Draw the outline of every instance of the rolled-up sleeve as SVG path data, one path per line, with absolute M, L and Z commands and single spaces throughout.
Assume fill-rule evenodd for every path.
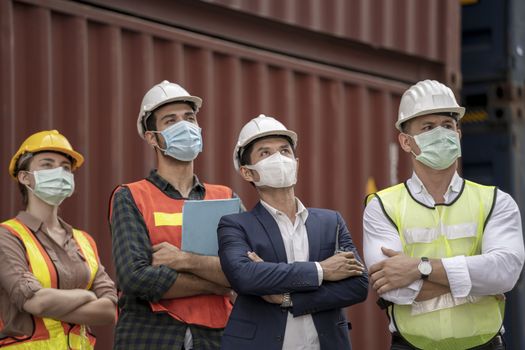
M 112 202 L 111 228 L 112 238 L 112 250 L 119 289 L 125 293 L 149 301 L 159 301 L 174 283 L 177 277 L 177 271 L 165 266 L 152 266 L 152 249 L 146 225 L 140 212 L 134 203 L 131 193 L 128 188 L 122 187 L 115 192 Z
M 42 288 L 42 285 L 30 271 L 26 258 L 23 246 L 19 239 L 5 229 L 0 228 L 0 285 L 6 292 L 10 301 L 19 311 L 23 311 L 23 307 L 26 301 L 32 298 L 36 292 Z
M 104 265 L 100 264 L 91 289 L 95 294 L 99 298 L 106 298 L 112 301 L 116 305 L 118 299 L 114 282 L 111 279 L 105 270 Z
M 465 257 L 466 264 L 469 273 L 471 286 L 469 294 L 474 295 L 491 295 L 504 293 L 510 291 L 515 285 L 519 278 L 524 264 L 525 256 L 521 218 L 519 209 L 516 203 L 509 194 L 498 190 L 493 212 L 486 225 L 482 241 L 482 254 L 478 255 Z M 451 274 L 449 269 L 446 274 Z
M 465 297 L 469 295 L 472 285 L 467 263 L 466 257 L 462 255 L 449 258 L 441 258 L 442 263 L 447 275 L 452 296 L 457 297 L 455 298 Z

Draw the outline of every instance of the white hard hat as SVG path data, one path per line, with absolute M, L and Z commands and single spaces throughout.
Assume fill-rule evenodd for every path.
M 238 171 L 240 166 L 240 161 L 242 154 L 244 148 L 253 141 L 264 136 L 280 135 L 289 137 L 292 142 L 292 146 L 295 148 L 297 144 L 297 135 L 294 131 L 289 130 L 280 122 L 272 117 L 267 116 L 263 114 L 261 114 L 247 123 L 241 130 L 239 134 L 238 140 L 234 148 L 233 155 L 233 163 L 236 170 Z
M 450 88 L 439 82 L 434 80 L 424 80 L 410 87 L 402 96 L 399 108 L 398 116 L 398 120 L 395 125 L 398 130 L 402 132 L 401 124 L 409 120 L 419 116 L 440 113 L 444 113 L 448 112 L 453 113 L 458 121 L 462 118 L 465 112 L 465 108 L 459 106 Z
M 144 95 L 138 116 L 137 123 L 138 134 L 144 139 L 145 126 L 147 118 L 150 116 L 152 111 L 165 104 L 178 101 L 183 101 L 191 102 L 194 106 L 196 113 L 202 105 L 202 99 L 196 96 L 191 96 L 184 88 L 177 84 L 165 80 L 154 86 Z

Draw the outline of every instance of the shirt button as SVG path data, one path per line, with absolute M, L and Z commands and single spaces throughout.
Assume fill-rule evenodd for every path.
M 281 342 L 283 339 L 283 337 L 281 336 L 277 336 L 276 339 L 277 341 Z

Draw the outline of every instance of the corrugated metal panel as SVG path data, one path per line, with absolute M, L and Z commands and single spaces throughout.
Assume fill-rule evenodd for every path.
M 76 173 L 77 193 L 63 206 L 61 214 L 69 222 L 90 232 L 98 242 L 102 261 L 112 274 L 111 243 L 106 219 L 109 194 L 116 185 L 143 177 L 153 165 L 153 153 L 137 135 L 135 121 L 142 95 L 152 85 L 164 79 L 180 82 L 191 92 L 205 99 L 199 117 L 204 135 L 204 152 L 197 161 L 196 171 L 203 180 L 231 185 L 250 208 L 256 201 L 254 190 L 235 173 L 231 161 L 231 153 L 238 133 L 243 124 L 261 112 L 276 116 L 299 134 L 300 179 L 297 189 L 298 196 L 308 205 L 338 209 L 348 222 L 358 246 L 362 252 L 362 206 L 367 180 L 372 176 L 380 188 L 388 186 L 392 180 L 389 152 L 392 143 L 396 144 L 396 133 L 393 126 L 400 97 L 406 85 L 249 48 L 76 3 L 59 0 L 0 1 L 0 68 L 2 75 L 0 102 L 2 117 L 0 164 L 4 167 L 0 177 L 3 199 L 0 203 L 0 218 L 12 217 L 20 207 L 16 187 L 6 171 L 10 157 L 25 137 L 42 129 L 58 128 L 86 158 L 86 164 Z M 375 306 L 375 295 L 371 294 L 367 302 L 351 309 L 353 345 L 357 349 L 386 349 L 389 340 L 385 317 Z M 111 349 L 111 328 L 99 328 L 99 349 Z M 408 176 L 408 160 L 401 156 L 397 178 Z
M 146 2 L 141 0 L 81 0 L 87 3 L 145 19 L 252 47 L 375 76 L 410 83 L 429 78 L 440 80 L 457 89 L 461 83 L 459 68 L 459 6 L 454 0 L 414 2 L 396 2 L 396 7 L 391 11 L 392 2 L 386 2 L 376 10 L 369 6 L 370 2 L 349 1 L 342 3 L 346 9 L 323 12 L 327 23 L 334 23 L 336 18 L 344 18 L 345 24 L 367 29 L 354 31 L 356 36 L 345 36 L 332 32 L 319 30 L 302 23 L 311 23 L 307 20 L 319 11 L 309 12 L 308 1 L 300 2 L 301 6 L 292 6 L 296 1 L 241 1 L 238 6 L 225 6 L 215 2 L 188 0 L 151 0 Z M 280 9 L 284 7 L 294 9 L 293 22 L 259 14 L 254 9 L 260 7 L 264 9 L 271 4 Z M 440 27 L 437 31 L 426 27 L 437 22 L 430 15 L 435 9 L 440 16 Z M 329 0 L 322 3 L 322 8 L 334 8 L 334 1 Z M 237 10 L 248 6 L 252 11 Z M 316 2 L 318 8 L 321 3 Z
M 459 52 L 460 10 L 460 3 L 456 0 L 428 0 L 424 1 L 410 0 L 285 0 L 200 0 L 215 4 L 304 28 L 368 44 L 378 48 L 383 48 L 417 56 L 434 61 L 445 62 L 453 67 L 454 71 L 459 72 L 458 58 L 449 54 L 452 50 L 456 56 Z

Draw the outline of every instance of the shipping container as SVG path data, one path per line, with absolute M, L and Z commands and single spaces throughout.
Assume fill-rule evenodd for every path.
M 459 22 L 458 1 L 428 0 L 424 1 L 402 0 L 288 0 L 204 0 L 204 1 L 299 27 L 374 46 L 377 49 L 386 49 L 439 62 L 443 62 L 457 70 L 458 59 L 453 55 L 449 55 L 450 46 L 459 45 L 457 33 Z
M 7 165 L 20 143 L 30 134 L 45 129 L 57 129 L 68 137 L 75 148 L 85 156 L 86 162 L 76 173 L 76 194 L 62 205 L 61 215 L 68 222 L 91 233 L 98 243 L 101 260 L 113 276 L 110 233 L 107 222 L 108 201 L 112 189 L 119 184 L 142 178 L 154 167 L 154 153 L 136 133 L 136 120 L 142 96 L 149 87 L 165 79 L 180 83 L 192 94 L 203 97 L 204 104 L 199 114 L 199 123 L 203 129 L 204 151 L 196 161 L 196 172 L 203 181 L 229 185 L 238 193 L 247 207 L 251 208 L 256 200 L 255 191 L 234 172 L 231 155 L 237 135 L 244 123 L 261 113 L 275 116 L 299 134 L 298 155 L 301 163 L 296 195 L 308 206 L 331 208 L 340 211 L 350 227 L 355 242 L 362 254 L 362 214 L 364 197 L 371 183 L 382 189 L 410 176 L 409 159 L 397 146 L 397 133 L 394 127 L 400 96 L 410 83 L 426 78 L 459 81 L 456 62 L 451 63 L 449 50 L 444 57 L 440 51 L 446 41 L 457 42 L 448 29 L 446 33 L 434 31 L 427 51 L 417 56 L 415 42 L 407 46 L 404 53 L 386 48 L 373 48 L 358 42 L 351 37 L 335 37 L 330 33 L 319 36 L 308 28 L 298 29 L 289 24 L 273 27 L 274 41 L 307 35 L 304 42 L 332 49 L 336 55 L 318 50 L 316 60 L 301 50 L 296 54 L 266 46 L 270 39 L 259 26 L 262 46 L 231 39 L 231 9 L 222 17 L 216 17 L 210 28 L 224 28 L 224 32 L 207 33 L 207 26 L 197 30 L 202 18 L 195 18 L 196 24 L 183 26 L 149 15 L 167 7 L 166 13 L 173 13 L 180 9 L 190 11 L 205 9 L 204 18 L 223 6 L 197 1 L 130 1 L 117 10 L 115 0 L 78 3 L 62 0 L 0 0 L 0 105 L 2 118 L 0 163 L 4 167 L 0 179 L 3 197 L 0 203 L 0 215 L 4 220 L 13 216 L 22 208 L 16 184 L 7 174 Z M 354 349 L 375 350 L 387 349 L 390 338 L 385 314 L 375 305 L 377 295 L 371 291 L 367 302 L 350 308 L 351 334 Z M 112 349 L 112 327 L 97 327 L 98 349 Z M 361 48 L 364 53 L 360 60 L 342 60 L 343 54 L 350 52 L 358 54 Z M 457 26 L 457 13 L 446 13 L 450 26 Z M 248 31 L 258 29 L 250 26 L 247 19 L 258 16 L 241 14 Z M 272 27 L 275 21 L 263 17 L 260 21 Z M 146 7 L 140 15 L 135 12 L 139 3 Z M 243 26 L 235 29 L 242 38 Z M 342 43 L 352 49 L 339 48 Z M 337 59 L 339 64 L 326 64 Z M 441 6 L 434 0 L 433 8 Z
M 140 0 L 82 0 L 88 3 L 92 3 L 124 13 L 249 46 L 367 74 L 384 77 L 398 81 L 411 83 L 431 77 L 439 77 L 444 83 L 458 90 L 461 85 L 460 65 L 458 57 L 460 48 L 460 3 L 456 0 L 427 0 L 423 1 L 405 0 L 283 0 L 177 0 L 173 1 L 151 0 L 147 2 Z
M 525 3 L 520 0 L 467 1 L 462 8 L 462 69 L 463 77 L 462 100 L 468 111 L 462 121 L 463 140 L 463 169 L 465 177 L 481 183 L 495 185 L 512 195 L 520 208 L 523 224 L 525 217 L 525 101 L 524 97 L 525 81 Z M 522 330 L 525 320 L 525 283 L 523 274 L 514 289 L 506 295 L 505 332 L 504 336 L 509 349 L 525 349 L 525 335 Z

